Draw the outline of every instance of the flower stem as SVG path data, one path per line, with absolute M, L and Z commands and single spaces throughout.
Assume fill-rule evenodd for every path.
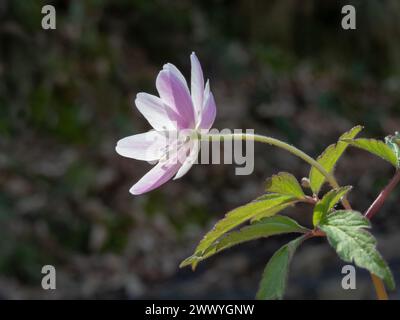
M 334 189 L 339 188 L 340 186 L 333 175 L 325 170 L 321 164 L 301 150 L 285 142 L 271 137 L 254 134 L 247 134 L 237 133 L 235 134 L 210 134 L 200 135 L 199 139 L 204 141 L 215 140 L 233 139 L 234 140 L 251 140 L 271 145 L 285 150 L 300 158 L 318 170 L 326 179 Z M 388 195 L 400 181 L 400 171 L 398 171 L 387 187 L 384 189 L 372 205 L 367 211 L 365 215 L 368 218 L 372 217 L 379 209 L 382 206 Z M 370 273 L 377 296 L 378 300 L 387 300 L 388 296 L 386 292 L 385 287 L 382 280 L 374 274 Z M 342 202 L 343 206 L 348 210 L 353 210 L 347 199 L 343 197 Z M 318 232 L 318 230 L 308 236 L 324 236 L 324 234 Z
M 291 153 L 300 158 L 314 167 L 323 175 L 333 188 L 339 188 L 339 185 L 333 175 L 327 172 L 324 167 L 311 157 L 299 149 L 287 143 L 277 139 L 271 137 L 254 134 L 245 134 L 237 133 L 235 134 L 211 134 L 201 135 L 200 139 L 205 141 L 214 140 L 232 139 L 235 140 L 252 140 L 272 145 L 285 150 Z

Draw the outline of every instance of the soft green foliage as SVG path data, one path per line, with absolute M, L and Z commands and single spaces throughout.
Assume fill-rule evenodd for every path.
M 330 245 L 334 248 L 341 259 L 350 263 L 354 263 L 358 266 L 366 269 L 384 280 L 390 289 L 394 289 L 395 285 L 392 273 L 384 260 L 376 249 L 376 239 L 365 229 L 370 227 L 370 222 L 357 211 L 341 210 L 332 213 L 326 216 L 321 220 L 319 225 L 320 229 L 326 233 Z
M 264 270 L 262 278 L 259 289 L 257 293 L 256 298 L 261 300 L 262 299 L 266 300 L 273 299 L 282 299 L 284 294 L 287 280 L 288 276 L 289 266 L 294 253 L 300 244 L 304 241 L 305 237 L 303 236 L 292 241 L 285 245 L 276 252 L 269 261 Z
M 196 249 L 194 255 L 199 256 L 203 255 L 206 250 L 219 238 L 227 232 L 258 215 L 271 216 L 277 213 L 277 208 L 282 209 L 295 203 L 296 199 L 292 196 L 276 194 L 275 192 L 270 194 L 267 194 L 243 206 L 237 208 L 227 213 L 225 217 L 217 223 L 211 231 L 206 234 Z
M 317 159 L 317 160 L 328 173 L 332 173 L 338 160 L 345 151 L 349 143 L 344 139 L 352 139 L 364 128 L 361 126 L 357 126 L 346 132 L 340 137 L 338 142 L 329 146 Z M 310 187 L 314 194 L 318 195 L 319 192 L 326 179 L 315 167 L 312 167 L 309 174 Z
M 290 201 L 284 203 L 280 205 L 275 206 L 272 208 L 268 210 L 258 213 L 250 219 L 250 222 L 253 223 L 262 219 L 266 217 L 271 217 L 289 207 L 294 205 L 299 200 L 293 199 L 294 200 Z
M 276 193 L 284 195 L 289 195 L 301 199 L 305 197 L 305 195 L 300 185 L 297 180 L 292 174 L 285 172 L 280 172 L 267 180 L 266 185 L 266 191 L 269 192 Z
M 343 187 L 336 189 L 334 189 L 325 194 L 323 198 L 317 202 L 314 208 L 313 218 L 313 222 L 314 226 L 318 225 L 321 219 L 323 219 L 325 215 L 329 213 L 329 211 L 333 209 L 336 204 L 353 188 L 350 186 L 345 186 L 347 187 Z
M 400 133 L 398 132 L 396 132 L 394 136 L 388 136 L 385 138 L 385 142 L 392 150 L 395 154 L 397 159 L 397 167 L 399 167 L 400 165 Z
M 266 194 L 249 203 L 230 212 L 222 219 L 214 227 L 203 239 L 195 250 L 194 254 L 183 261 L 181 267 L 191 265 L 194 270 L 199 262 L 235 245 L 252 240 L 290 232 L 304 233 L 304 235 L 290 242 L 277 251 L 270 260 L 265 268 L 257 295 L 257 299 L 282 299 L 284 294 L 290 262 L 295 251 L 305 238 L 315 235 L 290 218 L 274 215 L 297 202 L 310 202 L 296 178 L 291 173 L 281 172 L 266 180 Z M 352 187 L 348 186 L 337 188 L 329 191 L 314 205 L 313 218 L 313 225 L 325 233 L 329 242 L 341 259 L 366 269 L 384 280 L 389 288 L 393 289 L 395 285 L 393 276 L 387 264 L 376 249 L 376 239 L 365 229 L 370 227 L 369 221 L 358 212 L 350 210 L 334 210 L 335 205 L 345 197 Z M 337 162 L 349 144 L 357 146 L 378 155 L 396 165 L 399 160 L 400 148 L 398 144 L 398 136 L 391 136 L 386 138 L 386 144 L 381 141 L 370 139 L 353 139 L 361 130 L 362 126 L 357 126 L 341 136 L 339 142 L 328 147 L 317 160 L 327 172 L 332 173 Z M 326 178 L 313 168 L 310 172 L 310 187 L 316 196 L 319 192 Z M 238 230 L 231 231 L 250 219 L 251 224 Z
M 268 217 L 244 227 L 239 230 L 227 234 L 216 241 L 201 255 L 194 255 L 186 259 L 181 263 L 180 268 L 189 265 L 195 266 L 199 262 L 221 251 L 241 243 L 260 238 L 264 238 L 275 235 L 287 233 L 304 233 L 308 231 L 308 229 L 301 226 L 291 218 L 284 216 L 276 216 L 272 217 Z
M 273 216 L 279 212 L 301 200 L 306 197 L 300 185 L 294 176 L 286 172 L 282 172 L 268 179 L 266 183 L 266 194 L 247 204 L 237 208 L 228 213 L 223 219 L 218 222 L 210 232 L 208 232 L 199 244 L 193 255 L 182 262 L 180 266 L 192 265 L 193 270 L 198 262 L 216 253 L 221 250 L 241 242 L 246 241 L 246 236 L 250 241 L 253 234 L 256 239 L 265 226 L 262 219 Z M 253 223 L 248 229 L 245 228 L 236 233 L 232 233 L 223 239 L 221 243 L 217 241 L 228 232 L 249 220 Z M 256 222 L 262 223 L 258 226 Z M 271 226 L 266 227 L 271 229 Z
M 354 146 L 367 151 L 373 154 L 378 156 L 387 161 L 397 168 L 399 167 L 398 159 L 395 152 L 392 147 L 380 140 L 372 139 L 360 138 L 362 139 L 350 140 L 346 139 L 345 141 Z

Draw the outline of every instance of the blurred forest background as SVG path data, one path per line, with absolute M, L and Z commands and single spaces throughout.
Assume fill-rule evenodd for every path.
M 179 262 L 192 253 L 199 240 L 226 212 L 261 195 L 266 178 L 279 171 L 291 171 L 300 179 L 308 174 L 309 167 L 290 155 L 264 145 L 256 145 L 255 172 L 250 176 L 235 176 L 234 165 L 197 165 L 184 177 L 143 196 L 131 196 L 127 190 L 151 167 L 146 163 L 120 157 L 113 149 L 121 137 L 149 130 L 149 125 L 132 104 L 137 91 L 155 93 L 155 77 L 165 62 L 175 63 L 189 77 L 191 52 L 196 51 L 216 98 L 217 106 L 216 128 L 250 128 L 259 133 L 281 138 L 303 149 L 315 157 L 342 133 L 358 123 L 366 126 L 363 135 L 381 138 L 400 129 L 400 2 L 396 0 L 377 1 L 291 0 L 260 1 L 250 0 L 206 0 L 194 2 L 181 0 L 67 1 L 2 0 L 0 4 L 0 299 L 34 298 L 45 299 L 65 298 L 124 299 L 158 298 L 199 299 L 254 298 L 263 269 L 269 258 L 290 236 L 280 236 L 239 246 L 202 263 L 196 271 L 178 268 Z M 357 290 L 343 291 L 341 285 L 343 264 L 329 246 L 319 238 L 305 243 L 294 256 L 286 298 L 293 299 L 358 299 L 375 297 L 368 273 L 362 270 L 357 271 Z M 354 184 L 350 198 L 355 208 L 363 212 L 394 172 L 389 164 L 359 150 L 349 149 L 338 165 L 337 174 L 340 184 Z M 373 221 L 381 252 L 389 262 L 399 284 L 400 280 L 400 193 L 398 189 Z M 46 264 L 55 265 L 57 272 L 57 290 L 47 291 L 41 289 L 41 267 Z M 357 30 L 344 31 L 341 27 L 341 6 L 355 4 L 357 12 Z M 57 9 L 57 30 L 42 30 L 41 7 L 52 3 Z M 310 224 L 310 208 L 299 206 L 286 212 L 296 216 L 306 225 Z M 399 290 L 390 297 L 400 298 Z

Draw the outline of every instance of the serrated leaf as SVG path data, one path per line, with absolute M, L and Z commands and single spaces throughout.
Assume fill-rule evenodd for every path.
M 393 290 L 395 285 L 393 276 L 388 266 L 376 248 L 376 240 L 365 228 L 371 227 L 369 222 L 360 212 L 345 210 L 339 210 L 328 215 L 320 221 L 319 228 L 326 233 L 330 245 L 334 248 L 341 259 L 350 263 L 354 263 L 358 266 L 366 269 L 377 276 L 383 279 L 389 288 Z
M 225 217 L 216 224 L 211 231 L 206 234 L 197 247 L 194 253 L 195 256 L 200 256 L 219 238 L 229 231 L 249 220 L 257 216 L 262 214 L 265 216 L 272 216 L 277 213 L 277 208 L 281 209 L 292 204 L 298 200 L 291 196 L 270 193 L 272 194 L 267 194 L 243 206 L 237 208 L 227 213 Z M 196 265 L 192 265 L 194 269 Z
M 348 140 L 344 140 L 354 146 L 369 152 L 373 154 L 378 156 L 387 161 L 397 168 L 399 166 L 397 157 L 394 151 L 386 144 L 382 141 L 374 139 L 370 139 L 360 138 L 362 139 Z
M 331 190 L 323 196 L 323 198 L 317 202 L 314 208 L 313 219 L 313 225 L 316 226 L 319 224 L 320 220 L 324 218 L 326 214 L 328 214 L 330 210 L 332 210 L 337 203 L 353 188 L 351 186 L 347 186 Z
M 334 169 L 337 162 L 348 146 L 348 142 L 344 141 L 346 139 L 352 139 L 362 130 L 363 126 L 357 126 L 340 136 L 339 141 L 335 144 L 330 145 L 317 159 L 317 162 L 329 173 L 333 173 Z M 315 167 L 312 167 L 309 174 L 310 187 L 314 194 L 318 195 L 319 192 L 326 179 Z
M 305 240 L 304 235 L 292 241 L 285 245 L 276 252 L 269 261 L 266 266 L 263 273 L 258 292 L 257 293 L 256 298 L 260 300 L 282 299 L 285 291 L 288 275 L 290 263 L 294 253 L 300 244 Z
M 304 233 L 309 231 L 307 228 L 300 226 L 297 222 L 290 218 L 285 216 L 275 216 L 271 217 L 265 218 L 248 226 L 246 226 L 237 231 L 230 232 L 216 241 L 205 251 L 203 255 L 198 256 L 194 255 L 186 259 L 181 263 L 180 267 L 196 264 L 201 261 L 221 251 L 244 242 L 260 238 L 264 238 L 279 234 L 290 233 Z
M 250 219 L 250 222 L 253 223 L 259 221 L 264 218 L 273 216 L 279 212 L 280 212 L 287 208 L 295 205 L 295 204 L 300 200 L 292 198 L 294 199 L 291 201 L 286 202 L 280 205 L 275 206 L 275 207 L 257 214 Z
M 301 199 L 306 197 L 303 191 L 301 186 L 297 180 L 292 174 L 285 172 L 281 172 L 275 175 L 274 175 L 266 181 L 266 191 L 269 192 L 276 193 L 284 195 L 289 195 Z

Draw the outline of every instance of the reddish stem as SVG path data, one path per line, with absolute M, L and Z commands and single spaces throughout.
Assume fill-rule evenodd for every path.
M 301 200 L 304 201 L 302 202 L 309 203 L 315 205 L 317 203 L 317 199 L 309 196 L 307 196 Z
M 315 229 L 308 231 L 305 235 L 305 239 L 307 239 L 315 237 L 324 237 L 327 235 L 324 232 L 319 229 Z
M 375 200 L 367 210 L 364 215 L 367 219 L 371 219 L 381 208 L 389 196 L 390 194 L 400 181 L 400 170 L 397 170 L 395 174 L 386 187 L 383 189 Z M 384 285 L 381 279 L 375 275 L 371 273 L 372 280 L 379 300 L 387 300 L 388 298 Z M 318 229 L 314 229 L 307 233 L 306 236 L 307 238 L 314 237 L 321 237 L 325 236 L 324 232 Z M 345 205 L 351 208 L 348 202 Z
M 367 219 L 371 219 L 381 208 L 393 190 L 400 181 L 400 170 L 397 170 L 395 174 L 388 184 L 381 192 L 375 200 L 367 210 L 364 215 Z M 371 273 L 372 280 L 376 291 L 377 296 L 379 300 L 388 300 L 388 296 L 384 285 L 381 279 L 375 275 Z
M 388 185 L 383 189 L 376 199 L 368 209 L 365 213 L 364 216 L 369 219 L 370 219 L 378 212 L 385 202 L 390 194 L 396 186 L 400 181 L 400 170 L 397 170 L 396 173 L 390 181 Z

